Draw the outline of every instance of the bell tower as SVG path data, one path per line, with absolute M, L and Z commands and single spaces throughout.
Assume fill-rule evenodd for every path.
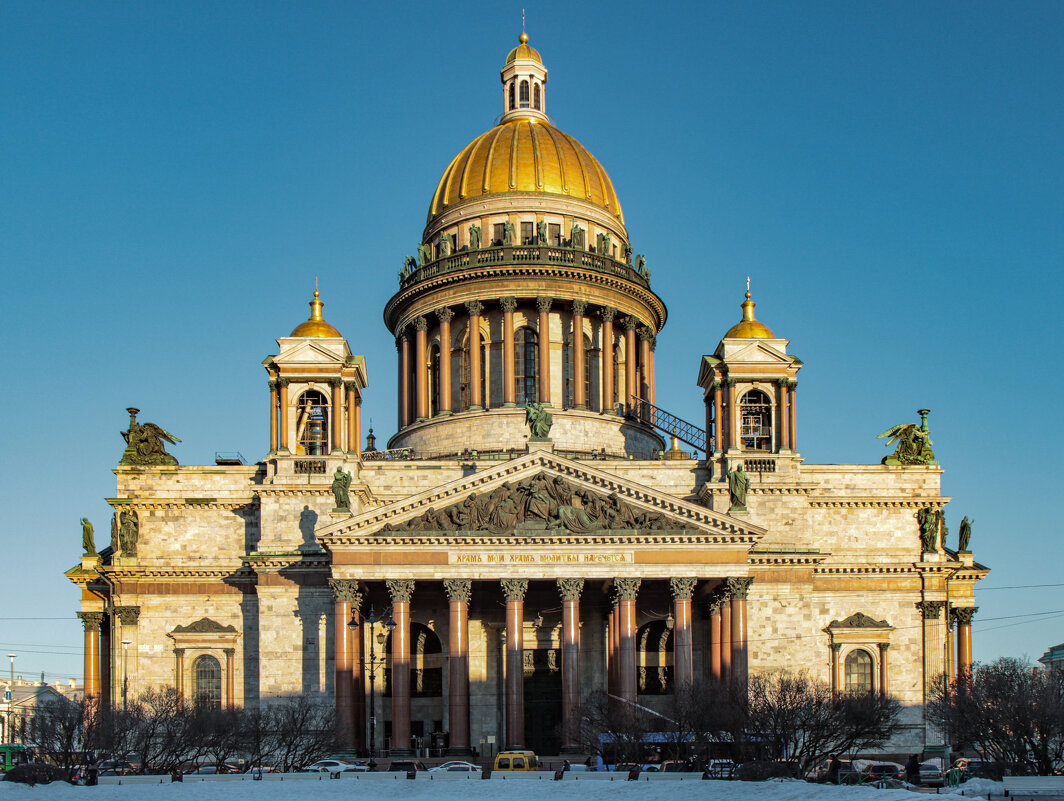
M 528 45 L 528 35 L 523 31 L 519 38 L 519 45 L 510 52 L 501 71 L 501 79 L 503 87 L 504 112 L 499 122 L 504 123 L 515 118 L 533 118 L 547 122 L 545 88 L 547 80 L 547 71 L 538 51 Z
M 796 376 L 803 363 L 798 358 L 787 353 L 788 340 L 777 337 L 770 328 L 756 319 L 748 279 L 747 290 L 742 307 L 742 319 L 725 334 L 713 354 L 703 357 L 697 384 L 703 389 L 706 409 L 707 459 L 722 460 L 722 469 L 737 460 L 746 462 L 749 471 L 752 463 L 773 473 L 779 456 L 797 456 L 795 391 L 797 383 Z
M 347 341 L 334 326 L 325 321 L 322 315 L 323 303 L 316 288 L 312 301 L 310 318 L 296 327 L 289 336 L 277 339 L 281 352 L 265 359 L 263 364 L 269 375 L 270 456 L 324 457 L 335 456 L 361 459 L 360 411 L 362 392 L 368 384 L 363 356 L 353 355 Z

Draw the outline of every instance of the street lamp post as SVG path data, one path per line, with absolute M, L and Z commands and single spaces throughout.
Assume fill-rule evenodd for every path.
M 8 708 L 7 724 L 9 737 L 11 742 L 15 743 L 15 735 L 14 720 L 15 722 L 13 694 L 14 684 L 14 661 L 17 655 L 9 652 L 8 656 L 10 660 L 10 682 L 5 698 Z
M 121 643 L 123 647 L 123 683 L 122 696 L 123 700 L 122 704 L 124 712 L 127 708 L 128 698 L 128 650 L 131 640 L 122 640 Z
M 382 656 L 379 660 L 376 655 L 376 644 L 383 647 L 389 633 L 396 627 L 390 606 L 386 612 L 377 614 L 374 607 L 371 603 L 369 614 L 362 619 L 370 626 L 369 646 L 370 646 L 369 658 L 360 658 L 360 666 L 363 672 L 367 674 L 369 679 L 369 721 L 370 725 L 369 740 L 369 757 L 374 757 L 376 753 L 375 732 L 376 725 L 375 710 L 375 680 L 378 669 L 383 669 L 388 661 Z M 361 626 L 353 609 L 352 616 L 347 626 L 353 630 L 357 630 Z M 383 621 L 384 628 L 389 632 L 381 631 L 374 634 L 376 624 Z

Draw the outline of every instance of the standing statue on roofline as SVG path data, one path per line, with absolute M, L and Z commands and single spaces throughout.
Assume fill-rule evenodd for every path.
M 341 467 L 337 466 L 331 486 L 331 490 L 334 495 L 337 510 L 346 511 L 350 509 L 349 491 L 352 481 L 352 477 L 351 473 L 343 471 Z
M 739 511 L 743 512 L 747 511 L 746 500 L 750 482 L 749 476 L 744 469 L 744 465 L 740 462 L 734 469 L 727 474 L 730 503 L 729 513 Z
M 97 553 L 94 542 L 94 530 L 92 525 L 87 518 L 83 517 L 80 520 L 82 526 L 84 556 L 95 556 Z
M 896 425 L 881 434 L 877 438 L 891 437 L 886 447 L 897 444 L 895 452 L 882 460 L 883 465 L 932 465 L 937 464 L 932 448 L 927 421 L 928 409 L 921 409 L 917 411 L 921 418 L 920 424 L 913 423 Z
M 958 550 L 962 552 L 968 552 L 970 543 L 972 525 L 975 521 L 969 521 L 968 517 L 964 516 L 960 524 L 959 531 L 959 539 Z

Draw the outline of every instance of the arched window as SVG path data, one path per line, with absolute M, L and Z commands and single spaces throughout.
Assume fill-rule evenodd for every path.
M 541 90 L 538 82 L 534 84 L 534 107 L 537 111 L 541 109 Z
M 329 410 L 327 400 L 323 394 L 315 390 L 308 390 L 301 395 L 297 403 L 296 428 L 297 453 L 319 456 L 326 454 L 329 425 Z
M 515 93 L 515 81 L 511 81 L 509 85 L 509 110 L 513 110 L 516 108 Z
M 873 660 L 868 651 L 861 649 L 855 649 L 846 656 L 845 663 L 845 689 L 846 693 L 865 694 L 873 692 Z
M 209 655 L 201 655 L 192 663 L 193 693 L 194 704 L 201 706 L 211 709 L 220 709 L 222 698 L 222 676 L 221 665 L 216 657 Z
M 663 619 L 643 625 L 637 633 L 638 691 L 642 695 L 661 695 L 671 693 L 673 689 L 673 631 Z
M 530 104 L 529 101 L 529 84 L 527 80 L 523 80 L 520 82 L 519 93 L 519 102 L 520 108 L 528 108 Z
M 516 403 L 520 405 L 537 401 L 537 361 L 538 353 L 536 332 L 526 326 L 522 326 L 515 333 L 515 367 Z
M 744 449 L 769 451 L 772 447 L 772 407 L 770 399 L 763 391 L 755 389 L 745 393 L 740 402 L 740 432 L 741 444 Z
M 434 631 L 423 624 L 410 622 L 410 696 L 416 698 L 425 698 L 442 697 L 442 675 L 443 661 L 441 640 Z M 390 634 L 385 645 L 386 663 L 383 694 L 386 698 L 391 696 L 392 690 L 390 659 L 392 640 Z
M 428 370 L 429 374 L 429 417 L 435 416 L 439 411 L 441 407 L 440 388 L 440 365 L 441 361 L 440 352 L 440 346 L 434 343 L 430 349 Z

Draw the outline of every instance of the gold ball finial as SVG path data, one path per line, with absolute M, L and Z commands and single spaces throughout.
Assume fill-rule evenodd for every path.
M 522 32 L 519 37 L 519 42 L 522 44 L 527 44 L 529 38 L 526 32 Z
M 323 303 L 320 299 L 320 293 L 316 286 L 313 297 L 310 302 L 311 312 L 310 318 L 302 323 L 293 330 L 290 336 L 295 337 L 341 337 L 340 332 L 333 326 L 324 320 L 322 313 Z M 317 284 L 317 278 L 314 283 Z

